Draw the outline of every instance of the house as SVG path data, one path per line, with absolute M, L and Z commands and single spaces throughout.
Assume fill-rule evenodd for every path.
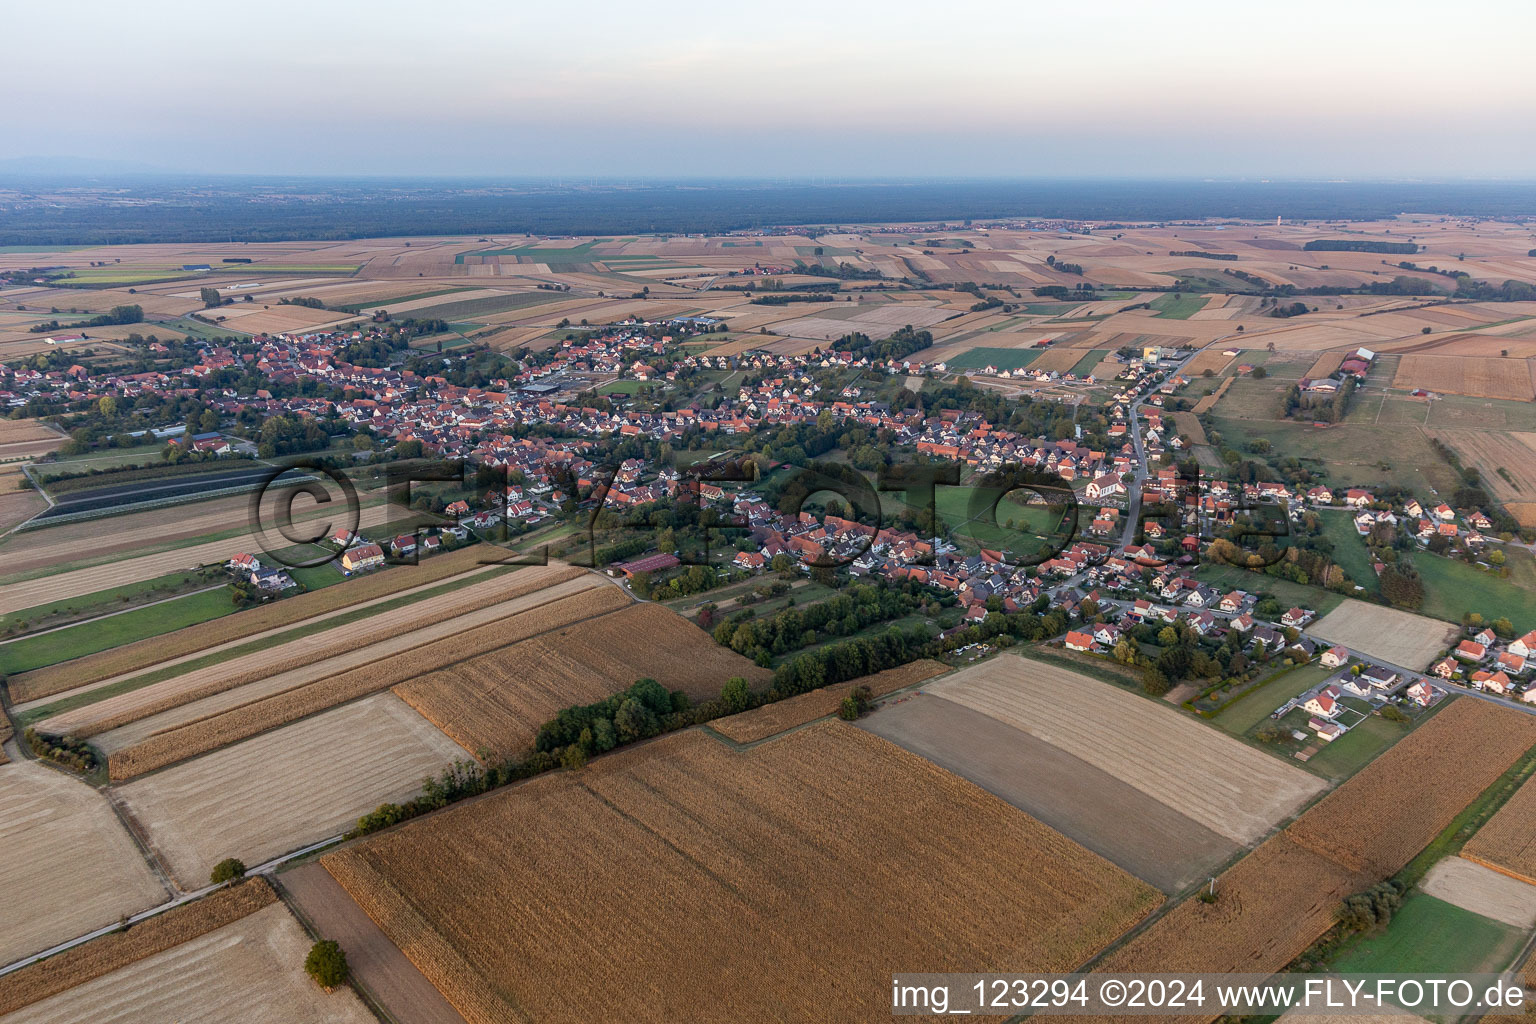
M 446 506 L 445 513 L 449 516 L 457 518 L 470 514 L 470 508 L 467 502 L 463 500 L 456 500 Z
M 261 564 L 255 556 L 247 553 L 240 553 L 235 555 L 228 561 L 227 566 L 230 570 L 251 573 L 261 569 Z
M 1503 671 L 1513 675 L 1519 675 L 1525 671 L 1527 661 L 1525 657 L 1506 651 L 1498 654 L 1497 661 L 1498 667 Z
M 1520 656 L 1529 659 L 1536 655 L 1536 629 L 1510 642 L 1507 648 L 1509 652 Z
M 1119 478 L 1111 473 L 1094 478 L 1085 488 L 1085 495 L 1090 500 L 1097 500 L 1124 493 L 1124 488 Z
M 1431 670 L 1433 674 L 1441 678 L 1449 680 L 1455 675 L 1459 668 L 1457 663 L 1452 657 L 1446 657 L 1432 666 Z
M 1284 614 L 1280 621 L 1283 626 L 1294 628 L 1300 628 L 1310 621 L 1314 614 L 1312 611 L 1297 607 L 1293 607 Z
M 408 557 L 415 554 L 417 547 L 415 535 L 405 534 L 396 537 L 391 542 L 391 548 L 396 557 Z
M 296 586 L 295 582 L 287 573 L 277 569 L 268 568 L 255 570 L 251 575 L 252 582 L 260 588 L 266 590 L 281 590 Z
M 1096 642 L 1112 648 L 1122 637 L 1122 630 L 1118 626 L 1111 624 L 1098 624 L 1093 632 L 1093 637 Z
M 1094 637 L 1084 632 L 1073 630 L 1066 633 L 1064 640 L 1064 644 L 1068 649 L 1081 652 L 1094 650 L 1095 642 Z
M 344 552 L 341 558 L 342 569 L 347 575 L 377 567 L 384 564 L 385 558 L 383 551 L 378 545 L 369 543 L 355 546 Z
M 1426 706 L 1434 699 L 1435 689 L 1422 679 L 1407 687 L 1406 694 L 1408 698 L 1421 706 Z
M 733 564 L 743 569 L 750 570 L 761 570 L 767 565 L 768 559 L 759 552 L 748 551 L 738 553 L 733 560 Z
M 1473 662 L 1481 662 L 1486 655 L 1486 648 L 1482 644 L 1469 640 L 1463 640 L 1453 652 L 1455 657 L 1461 660 Z
M 1372 665 L 1367 667 L 1361 672 L 1360 677 L 1379 689 L 1385 690 L 1395 685 L 1399 678 L 1396 672 L 1380 666 Z
M 1309 714 L 1328 719 L 1332 719 L 1337 716 L 1341 708 L 1338 702 L 1340 691 L 1337 687 L 1329 685 L 1304 697 L 1301 705 Z
M 1323 666 L 1331 669 L 1341 667 L 1348 662 L 1350 656 L 1348 650 L 1341 646 L 1332 646 L 1322 654 L 1320 661 Z
M 1473 673 L 1470 680 L 1473 686 L 1477 689 L 1501 695 L 1507 694 L 1511 688 L 1511 681 L 1507 675 L 1501 671 L 1481 671 Z

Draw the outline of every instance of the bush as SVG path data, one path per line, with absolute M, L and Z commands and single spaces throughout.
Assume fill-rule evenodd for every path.
M 214 866 L 210 876 L 210 882 L 215 885 L 241 878 L 245 875 L 247 869 L 243 862 L 235 858 L 226 858 Z
M 314 944 L 306 958 L 304 966 L 306 973 L 328 992 L 345 983 L 349 975 L 349 970 L 346 955 L 335 940 L 320 940 Z

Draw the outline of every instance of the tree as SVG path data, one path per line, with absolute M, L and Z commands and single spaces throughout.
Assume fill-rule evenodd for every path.
M 211 884 L 220 884 L 243 877 L 246 872 L 246 867 L 243 862 L 235 858 L 226 858 L 213 867 L 210 877 Z
M 723 685 L 721 693 L 721 701 L 729 711 L 733 713 L 746 710 L 750 703 L 751 692 L 748 681 L 742 677 L 732 677 Z
M 328 992 L 345 983 L 349 975 L 349 968 L 345 953 L 335 940 L 322 940 L 315 942 L 305 960 L 304 968 L 307 974 Z
M 217 288 L 211 287 L 204 287 L 200 289 L 200 296 L 204 304 L 205 308 L 218 308 L 222 303 L 222 299 Z
M 1256 366 L 1251 372 L 1250 376 L 1254 379 L 1265 379 L 1267 376 L 1267 369 L 1263 366 Z
M 98 409 L 102 417 L 107 418 L 111 418 L 115 416 L 117 412 L 117 401 L 113 396 L 105 395 L 100 398 L 98 402 Z
M 840 718 L 846 721 L 854 721 L 858 719 L 860 715 L 860 709 L 858 701 L 854 697 L 851 696 L 843 698 L 839 707 L 838 714 Z

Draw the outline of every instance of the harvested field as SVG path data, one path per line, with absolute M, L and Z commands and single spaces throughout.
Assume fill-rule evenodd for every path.
M 1105 972 L 1273 972 L 1285 967 L 1333 924 L 1340 899 L 1395 873 L 1453 821 L 1454 817 L 1515 762 L 1536 738 L 1536 718 L 1471 699 L 1460 699 L 1447 706 L 1281 832 L 1217 878 L 1215 904 L 1189 898 L 1095 966 Z M 1403 779 L 1414 778 L 1414 800 L 1401 799 Z M 1213 1015 L 1193 1014 L 1159 1020 L 1206 1021 Z
M 1464 464 L 1477 469 L 1484 485 L 1524 525 L 1536 526 L 1536 433 L 1471 430 L 1432 430 L 1433 436 L 1453 449 Z
M 38 1002 L 0 1020 L 0 1024 L 133 1024 L 146 1021 L 239 1021 L 243 1024 L 374 1024 L 375 1019 L 348 985 L 326 994 L 301 969 L 312 940 L 282 905 L 274 903 L 214 930 Z
M 693 1018 L 708 1000 L 730 1019 L 796 1021 L 867 1020 L 886 1013 L 891 964 L 915 962 L 933 970 L 978 970 L 1005 962 L 1020 970 L 1069 970 L 1145 915 L 1159 901 L 1155 891 L 981 790 L 868 733 L 827 721 L 737 754 L 695 729 L 596 760 L 581 771 L 543 777 L 374 837 L 323 858 L 326 867 L 472 1024 L 511 1020 L 668 1022 Z M 605 921 L 602 931 L 548 926 L 553 921 Z
M 172 909 L 119 932 L 115 932 L 26 967 L 6 976 L 0 991 L 0 1017 L 110 973 L 213 931 L 275 903 L 278 897 L 264 877 L 253 877 L 235 886 L 218 890 L 199 900 Z
M 1063 374 L 1071 371 L 1083 358 L 1081 350 L 1052 348 L 1043 352 L 1029 363 L 1029 368 L 1033 370 L 1052 371 Z
M 1223 379 L 1221 384 L 1210 394 L 1200 399 L 1191 409 L 1192 414 L 1199 415 L 1209 411 L 1214 407 L 1237 377 L 1231 376 Z
M 1536 784 L 1528 780 L 1472 838 L 1463 848 L 1461 856 L 1536 886 Z
M 5 899 L 0 902 L 0 964 L 6 964 L 160 903 L 168 896 L 105 798 L 91 787 L 33 760 L 0 766 L 0 878 L 5 879 Z
M 613 610 L 629 601 L 617 588 L 602 586 L 550 603 L 539 603 L 517 614 L 499 618 L 489 613 L 487 622 L 465 630 L 463 620 L 449 621 L 438 640 L 414 646 L 387 659 L 368 659 L 358 667 L 203 718 L 172 727 L 108 754 L 109 773 L 114 780 L 123 780 L 192 757 L 390 687 L 427 672 L 451 665 L 574 621 Z M 115 745 L 110 735 L 101 739 L 102 745 Z
M 1192 444 L 1199 445 L 1208 445 L 1208 439 L 1204 427 L 1196 415 L 1191 412 L 1174 412 L 1169 415 L 1178 433 L 1191 439 Z
M 455 745 L 391 694 L 377 694 L 117 788 L 116 794 L 185 889 L 205 884 L 213 864 L 233 855 L 252 865 L 349 829 L 360 815 L 383 803 L 415 796 L 424 777 L 435 774 L 461 754 Z
M 1346 598 L 1337 608 L 1306 628 L 1308 633 L 1379 659 L 1414 670 L 1423 670 L 1434 656 L 1444 649 L 1457 630 L 1455 626 L 1427 617 Z
M 1187 363 L 1181 372 L 1189 378 L 1201 377 L 1208 368 L 1214 375 L 1221 375 L 1238 356 L 1229 356 L 1224 354 L 1224 346 L 1212 345 L 1200 351 Z
M 415 678 L 396 687 L 394 692 L 471 753 L 516 756 L 529 750 L 540 727 L 567 706 L 596 702 L 646 677 L 655 678 L 669 690 L 682 689 L 695 701 L 716 697 L 727 679 L 740 675 L 759 687 L 771 681 L 771 673 L 715 642 L 693 623 L 658 605 L 647 602 L 520 642 L 442 670 Z
M 0 469 L 0 498 L 0 533 L 7 531 L 31 518 L 48 507 L 47 499 L 34 490 L 23 490 L 15 489 L 14 484 L 19 475 L 18 471 L 8 472 L 4 469 Z
M 22 442 L 56 440 L 61 442 L 66 439 L 60 432 L 35 419 L 0 419 L 0 445 L 4 445 Z
M 1420 851 L 1452 818 L 1536 742 L 1536 718 L 1470 698 L 1455 701 L 1319 802 L 1286 831 L 1293 839 L 1357 871 L 1385 878 Z M 1405 803 L 1406 815 L 1384 814 L 1381 807 L 1393 802 L 1392 794 L 1400 792 L 1404 765 L 1413 765 L 1414 799 Z
M 1330 377 L 1341 365 L 1347 352 L 1342 351 L 1320 353 L 1303 376 L 1315 379 Z
M 892 702 L 860 721 L 859 725 L 982 787 L 1127 871 L 1172 895 L 1203 881 L 1239 852 L 1240 846 L 1175 810 L 1147 797 L 1127 783 L 1039 739 L 974 710 L 924 692 Z
M 1392 383 L 1394 387 L 1407 389 L 1423 388 L 1431 391 L 1488 398 L 1527 401 L 1536 399 L 1528 361 L 1493 357 L 1420 355 L 1403 355 Z
M 1420 885 L 1423 892 L 1464 909 L 1523 930 L 1536 927 L 1536 886 L 1460 857 L 1446 857 L 1433 867 Z
M 411 604 L 362 620 L 219 663 L 52 716 L 37 724 L 40 732 L 88 738 L 215 695 L 237 691 L 225 705 L 200 707 L 191 713 L 197 718 L 375 661 L 487 621 L 513 614 L 545 602 L 603 584 L 582 569 L 556 565 L 496 575 L 434 599 L 425 606 Z M 273 680 L 269 686 L 252 687 L 262 680 Z
M 226 644 L 258 638 L 266 633 L 398 596 L 470 571 L 481 570 L 480 561 L 500 557 L 501 549 L 484 545 L 476 545 L 426 560 L 416 566 L 403 566 L 179 630 L 169 635 L 149 639 L 12 677 L 9 682 L 13 702 L 21 704 L 186 656 L 201 653 Z
M 1321 780 L 1180 714 L 1176 710 L 1064 668 L 1005 654 L 960 671 L 928 687 L 926 691 L 972 709 L 1037 738 L 1105 772 L 1242 846 L 1256 841 L 1325 787 Z
M 837 712 L 843 700 L 859 687 L 867 687 L 875 698 L 924 681 L 949 671 L 949 666 L 940 662 L 924 659 L 832 686 L 801 694 L 709 723 L 711 729 L 738 743 L 753 743 Z

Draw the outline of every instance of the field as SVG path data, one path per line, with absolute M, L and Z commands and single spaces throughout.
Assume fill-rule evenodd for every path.
M 597 586 L 549 603 L 540 595 L 519 601 L 524 610 L 505 615 L 513 601 L 431 627 L 434 638 L 423 642 L 426 630 L 407 635 L 391 656 L 383 657 L 389 643 L 375 645 L 357 654 L 355 667 L 332 674 L 323 673 L 306 684 L 281 690 L 283 680 L 262 682 L 247 704 L 238 692 L 227 701 L 211 697 L 215 705 L 207 716 L 191 717 L 181 708 L 163 730 L 155 720 L 123 727 L 124 734 L 104 734 L 95 742 L 112 750 L 108 755 L 109 773 L 114 780 L 128 779 L 380 691 L 441 667 L 452 665 L 540 633 L 621 606 L 628 599 L 614 587 Z M 557 587 L 576 586 L 582 581 L 570 581 Z
M 1444 648 L 1456 629 L 1439 621 L 1399 610 L 1347 599 L 1340 606 L 1305 628 L 1308 633 L 1392 664 L 1420 671 Z
M 1226 346 L 1214 345 L 1202 350 L 1187 363 L 1182 371 L 1185 376 L 1192 378 L 1200 377 L 1208 368 L 1215 375 L 1220 375 L 1239 357 L 1226 355 Z
M 1530 365 L 1526 360 L 1489 357 L 1409 354 L 1402 356 L 1392 386 L 1407 389 L 1421 388 L 1432 391 L 1486 398 L 1526 401 L 1536 398 Z
M 1473 837 L 1462 850 L 1462 855 L 1468 859 L 1536 885 L 1536 783 L 1527 781 Z
M 264 878 L 256 877 L 157 915 L 124 930 L 111 933 L 8 974 L 0 995 L 0 1019 L 20 1008 L 98 978 L 229 924 L 276 902 L 276 894 Z
M 1476 611 L 1488 618 L 1507 617 L 1520 634 L 1536 627 L 1536 566 L 1529 551 L 1514 547 L 1506 549 L 1508 578 L 1457 560 L 1422 552 L 1413 559 L 1423 581 L 1425 595 L 1422 611 L 1449 621 L 1459 621 L 1467 612 Z
M 36 419 L 0 419 L 0 446 L 35 441 L 65 440 L 59 431 Z
M 1383 933 L 1365 935 L 1338 956 L 1332 966 L 1337 971 L 1355 973 L 1456 973 L 1499 972 L 1508 966 L 1524 940 L 1521 930 L 1420 891 L 1409 894 Z
M 205 884 L 213 864 L 234 855 L 252 866 L 306 844 L 341 833 L 376 805 L 416 795 L 423 778 L 450 764 L 461 753 L 455 745 L 391 694 L 378 694 L 117 787 L 116 794 L 185 889 Z
M 982 713 L 924 691 L 892 701 L 861 721 L 859 725 L 978 785 L 1139 878 L 1171 895 L 1198 885 L 1239 852 L 1241 846 L 1081 758 Z
M 959 372 L 978 371 L 990 365 L 1000 370 L 1012 370 L 1030 365 L 1043 351 L 1033 348 L 1011 348 L 979 347 L 971 348 L 962 354 L 946 360 L 949 370 Z
M 480 561 L 493 557 L 489 546 L 476 545 L 438 556 L 414 566 L 395 567 L 321 591 L 300 595 L 174 632 L 171 636 L 154 638 L 11 678 L 9 684 L 13 701 L 22 704 L 90 684 L 238 642 L 259 639 L 297 623 L 321 621 L 350 609 L 361 609 L 374 602 L 382 602 L 465 572 L 481 570 Z
M 1485 486 L 1524 526 L 1536 526 L 1536 433 L 1465 430 L 1432 431 L 1434 436 L 1451 447 L 1465 465 L 1477 469 Z
M 0 964 L 6 964 L 165 901 L 167 894 L 101 793 L 59 771 L 29 761 L 0 766 L 0 877 L 4 877 L 6 898 L 0 902 Z
M 730 1019 L 795 1021 L 864 1020 L 886 1013 L 891 965 L 910 962 L 932 970 L 978 970 L 1005 962 L 1017 970 L 1068 971 L 1146 914 L 1159 899 L 1153 890 L 981 790 L 868 733 L 827 721 L 738 753 L 694 729 L 600 759 L 580 771 L 547 776 L 360 842 L 322 862 L 472 1024 L 491 1024 L 521 1015 L 542 1021 L 672 1021 L 695 1018 L 700 1005 L 718 1006 Z M 574 922 L 604 922 L 600 930 L 575 927 Z
M 1268 841 L 1217 878 L 1215 903 L 1186 900 L 1095 966 L 1102 971 L 1272 972 L 1287 965 L 1332 925 L 1339 900 L 1397 872 L 1536 742 L 1536 719 L 1468 698 L 1451 704 Z M 1402 799 L 1404 778 L 1414 779 L 1414 800 Z M 1204 1022 L 1207 1016 L 1189 1015 L 1172 1019 Z
M 0 1024 L 135 1024 L 142 1021 L 216 1020 L 260 1024 L 372 1024 L 375 1019 L 349 986 L 326 994 L 305 975 L 301 965 L 312 941 L 283 905 L 273 903 L 233 922 L 33 1004 L 0 1020 Z
M 1241 846 L 1255 842 L 1324 787 L 1320 780 L 1191 719 L 1163 705 L 1055 665 L 1005 655 L 960 671 L 926 688 L 926 692 L 980 712 L 1080 759 Z
M 0 587 L 0 613 L 8 614 L 159 577 L 203 565 L 224 562 L 238 552 L 259 552 L 261 548 L 257 538 L 247 532 L 237 536 L 135 557 L 122 558 L 105 564 L 10 583 Z M 404 518 L 400 510 L 381 505 L 366 507 L 360 511 L 360 528 L 364 529 Z
M 1421 884 L 1422 891 L 1456 906 L 1524 931 L 1536 926 L 1536 887 L 1459 856 L 1442 858 L 1430 871 Z
M 61 711 L 38 724 L 43 732 L 87 738 L 197 702 L 199 706 L 186 712 L 189 721 L 275 692 L 279 692 L 404 651 L 483 620 L 500 618 L 597 585 L 595 578 L 575 567 L 534 567 L 508 574 L 496 574 L 421 604 L 407 604 L 354 623 L 316 632 L 285 643 L 263 644 L 259 650 L 108 697 L 106 686 L 89 693 L 105 697 L 77 709 Z M 154 732 L 178 721 L 174 714 L 155 724 Z M 205 699 L 238 690 L 225 702 Z
M 948 671 L 950 667 L 940 662 L 925 659 L 843 683 L 818 689 L 711 722 L 710 728 L 736 743 L 753 743 L 836 713 L 843 699 L 860 687 L 868 688 L 874 698 L 923 682 Z
M 567 706 L 594 702 L 626 688 L 641 677 L 653 677 L 669 690 L 681 689 L 695 701 L 714 698 L 728 679 L 740 675 L 759 688 L 771 680 L 771 674 L 726 648 L 719 647 L 706 632 L 667 609 L 648 603 L 626 608 L 518 642 L 441 671 L 426 674 L 395 687 L 397 695 L 473 754 L 521 755 L 530 748 L 539 728 Z

